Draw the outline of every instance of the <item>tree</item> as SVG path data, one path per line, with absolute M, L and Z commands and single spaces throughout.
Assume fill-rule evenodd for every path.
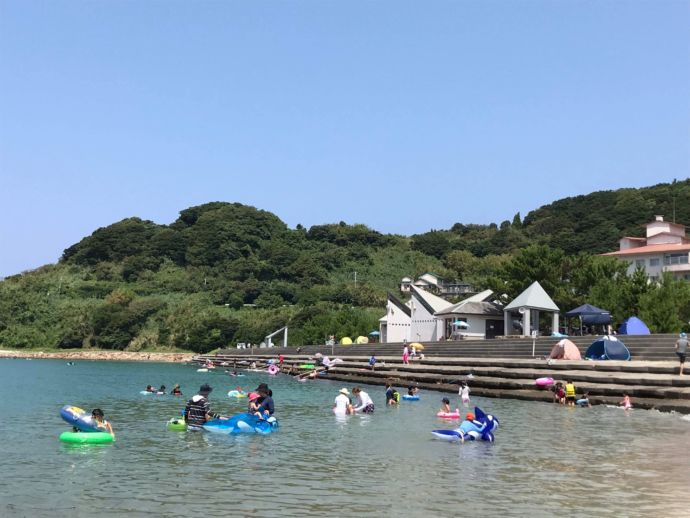
M 427 233 L 413 236 L 411 246 L 412 249 L 440 259 L 450 250 L 451 245 L 448 237 L 442 232 L 433 230 Z
M 688 314 L 684 311 L 690 302 L 690 286 L 685 282 L 675 280 L 671 273 L 665 272 L 658 284 L 644 292 L 639 299 L 639 316 L 649 327 L 653 333 L 678 333 L 683 327 Z

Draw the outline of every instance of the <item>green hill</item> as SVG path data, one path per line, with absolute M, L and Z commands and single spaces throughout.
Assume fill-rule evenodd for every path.
M 618 318 L 650 310 L 658 287 L 648 287 L 645 279 L 621 279 L 621 263 L 591 255 L 616 249 L 619 237 L 639 234 L 656 213 L 681 222 L 690 222 L 690 180 L 639 189 L 620 189 L 563 199 L 534 210 L 522 220 L 519 214 L 496 225 L 456 224 L 449 228 L 412 236 L 385 235 L 360 224 L 338 223 L 291 229 L 272 213 L 237 203 L 215 202 L 185 209 L 171 225 L 162 225 L 132 217 L 99 229 L 64 251 L 60 262 L 0 281 L 0 347 L 95 347 L 121 349 L 179 348 L 204 351 L 241 341 L 257 343 L 275 329 L 289 324 L 291 344 L 320 343 L 330 334 L 353 337 L 378 328 L 378 319 L 383 313 L 387 291 L 396 292 L 401 278 L 432 271 L 450 280 L 461 279 L 512 296 L 534 280 L 539 280 L 563 308 L 586 301 L 609 307 Z M 671 319 L 652 321 L 657 330 L 677 330 L 687 319 L 684 287 L 671 282 L 673 305 Z

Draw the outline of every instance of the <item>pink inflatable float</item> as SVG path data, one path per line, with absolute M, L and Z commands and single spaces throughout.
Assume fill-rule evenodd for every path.
M 459 409 L 456 409 L 455 412 L 437 412 L 437 417 L 445 419 L 458 419 L 460 418 L 460 414 Z
M 550 377 L 542 377 L 535 380 L 535 384 L 542 387 L 549 386 L 553 384 L 554 383 L 554 379 Z

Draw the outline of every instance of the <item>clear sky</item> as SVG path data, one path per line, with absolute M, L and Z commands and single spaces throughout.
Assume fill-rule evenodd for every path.
M 362 223 L 382 232 L 409 235 L 463 223 L 498 223 L 563 197 L 605 189 L 646 186 L 687 177 L 690 161 L 690 1 L 565 1 L 551 0 L 457 1 L 200 1 L 178 0 L 63 1 L 0 0 L 0 277 L 56 261 L 64 249 L 98 228 L 132 215 L 169 224 L 183 208 L 211 201 L 240 202 L 273 212 L 291 227 L 335 222 Z

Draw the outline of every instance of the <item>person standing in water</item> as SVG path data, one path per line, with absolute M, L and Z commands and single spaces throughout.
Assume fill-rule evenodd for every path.
M 687 336 L 685 332 L 681 332 L 678 339 L 675 344 L 675 352 L 679 359 L 680 364 L 679 371 L 679 375 L 682 376 L 683 374 L 684 364 L 686 359 L 686 355 L 688 344 Z
M 374 413 L 374 405 L 373 401 L 369 395 L 358 387 L 352 389 L 352 393 L 356 398 L 356 403 L 353 409 L 353 412 Z
M 346 388 L 342 388 L 339 392 L 335 399 L 335 404 L 333 408 L 334 413 L 338 415 L 348 415 L 353 413 L 353 408 L 349 397 L 350 391 Z
M 184 417 L 189 429 L 192 430 L 200 430 L 203 425 L 214 417 L 210 409 L 210 404 L 207 398 L 210 393 L 213 389 L 207 384 L 203 384 L 200 388 L 198 394 L 192 397 L 188 402 L 185 409 Z
M 468 407 L 470 403 L 470 389 L 467 383 L 468 382 L 462 381 L 459 390 L 459 395 L 460 395 L 463 406 Z

